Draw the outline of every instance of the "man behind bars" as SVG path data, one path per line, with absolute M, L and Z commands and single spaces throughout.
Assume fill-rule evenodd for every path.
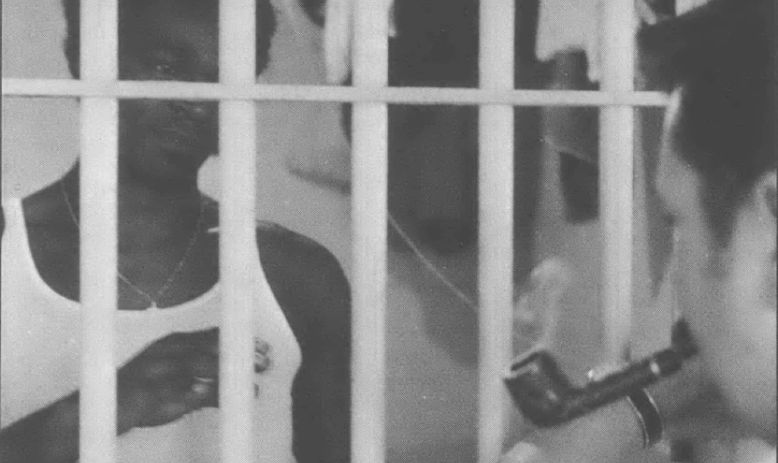
M 118 269 L 117 343 L 119 462 L 219 462 L 218 333 L 220 306 L 217 205 L 198 192 L 197 172 L 207 158 L 218 150 L 216 101 L 168 101 L 142 99 L 119 102 Z M 2 274 L 2 428 L 0 432 L 0 459 L 5 463 L 78 461 L 80 324 L 79 287 L 79 168 L 78 163 L 57 182 L 25 198 L 3 203 Z M 264 284 L 263 270 L 275 301 L 256 300 L 254 391 L 255 454 L 257 462 L 344 462 L 349 460 L 349 408 L 350 292 L 339 263 L 322 246 L 277 225 L 262 223 L 257 226 L 257 249 L 246 249 L 258 257 L 250 271 L 258 287 Z M 218 2 L 214 0 L 119 0 L 119 73 L 122 80 L 141 80 L 217 82 L 218 70 Z M 275 19 L 269 0 L 257 0 L 257 74 L 266 68 Z M 79 1 L 63 0 L 68 29 L 65 50 L 72 75 L 79 77 Z
M 671 439 L 759 438 L 773 448 L 766 461 L 775 461 L 776 430 L 776 163 L 776 142 L 778 83 L 776 79 L 776 0 L 712 0 L 709 4 L 680 17 L 642 30 L 640 43 L 656 58 L 658 75 L 672 88 L 671 104 L 666 116 L 663 148 L 655 184 L 675 231 L 673 267 L 668 275 L 682 313 L 699 348 L 699 354 L 677 374 L 649 388 L 663 420 L 665 436 Z M 537 430 L 505 456 L 505 462 L 631 462 L 644 444 L 643 429 L 655 437 L 658 425 L 648 419 L 652 411 L 647 403 L 632 409 L 625 399 L 560 427 Z

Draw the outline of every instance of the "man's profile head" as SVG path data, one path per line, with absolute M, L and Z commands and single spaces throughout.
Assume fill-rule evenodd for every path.
M 715 233 L 724 244 L 731 229 L 731 214 L 758 176 L 776 165 L 776 85 L 775 0 L 717 0 L 676 20 L 644 30 L 641 36 L 643 47 L 654 54 L 656 77 L 667 87 L 682 92 L 673 136 L 684 159 L 705 177 L 705 207 Z
M 707 377 L 723 398 L 730 415 L 742 429 L 776 443 L 776 213 L 777 115 L 778 81 L 776 77 L 776 2 L 772 0 L 713 0 L 705 6 L 676 19 L 646 29 L 640 33 L 641 44 L 656 64 L 652 71 L 672 92 L 672 103 L 667 115 L 664 143 L 656 181 L 657 189 L 675 223 L 676 286 L 679 305 L 699 344 Z

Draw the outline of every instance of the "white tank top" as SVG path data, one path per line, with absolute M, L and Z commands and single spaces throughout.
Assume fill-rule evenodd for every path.
M 6 426 L 79 389 L 80 338 L 80 304 L 61 296 L 46 284 L 36 269 L 29 245 L 21 199 L 10 199 L 3 204 L 6 225 L 2 240 L 2 293 L 0 369 L 1 427 Z M 270 367 L 255 376 L 254 429 L 256 462 L 279 463 L 294 462 L 292 451 L 292 418 L 291 387 L 301 361 L 300 349 L 286 318 L 272 294 L 255 250 L 256 259 L 252 269 L 256 281 L 255 342 L 269 345 Z M 205 408 L 164 426 L 134 429 L 118 437 L 118 461 L 124 463 L 217 463 L 220 455 L 219 409 Z M 212 289 L 195 299 L 174 307 L 136 311 L 119 310 L 116 317 L 117 335 L 117 369 L 156 340 L 174 332 L 196 331 L 218 326 L 220 319 L 220 292 L 218 282 Z

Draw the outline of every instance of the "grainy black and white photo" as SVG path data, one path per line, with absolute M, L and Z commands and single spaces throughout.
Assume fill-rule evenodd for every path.
M 231 0 L 2 0 L 2 260 L 0 322 L 0 462 L 9 463 L 764 463 L 776 461 L 778 70 L 778 0 Z

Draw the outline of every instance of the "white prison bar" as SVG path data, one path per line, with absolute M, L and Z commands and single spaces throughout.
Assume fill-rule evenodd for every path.
M 236 100 L 310 101 L 355 102 L 379 102 L 409 104 L 471 105 L 488 104 L 509 104 L 515 106 L 600 106 L 623 105 L 643 107 L 657 107 L 666 106 L 668 99 L 665 93 L 657 92 L 612 92 L 590 91 L 483 89 L 414 87 L 379 88 L 366 86 L 355 87 L 302 85 L 225 85 L 209 83 L 179 82 L 123 82 L 93 83 L 62 79 L 31 79 L 3 78 L 2 83 L 2 96 L 35 97 L 110 96 L 121 98 L 142 98 Z
M 510 358 L 508 341 L 511 328 L 513 285 L 513 236 L 514 108 L 504 103 L 500 105 L 488 105 L 479 107 L 479 266 L 478 279 L 479 301 L 479 395 L 478 444 L 478 463 L 492 463 L 498 460 L 502 449 L 506 425 L 506 392 L 502 379 Z M 479 79 L 481 88 L 507 91 L 514 88 L 514 0 L 480 1 Z
M 626 105 L 601 108 L 600 161 L 600 206 L 603 235 L 602 302 L 605 331 L 606 360 L 623 361 L 628 353 L 632 299 L 632 249 L 633 245 L 632 220 L 633 194 L 634 109 Z M 631 92 L 634 82 L 635 50 L 634 42 L 635 12 L 634 1 L 609 0 L 604 3 L 603 37 L 602 44 L 603 70 L 602 89 L 606 92 Z
M 80 461 L 86 463 L 111 463 L 115 461 L 117 428 L 116 421 L 115 317 L 117 296 L 117 199 L 118 101 L 110 97 L 95 96 L 81 99 L 80 164 L 80 297 L 82 309 L 82 344 L 80 396 Z M 118 70 L 117 49 L 117 0 L 81 0 L 80 71 L 82 79 L 98 83 L 116 79 Z
M 255 211 L 256 163 L 256 114 L 254 101 L 222 101 L 220 105 L 219 131 L 222 186 L 220 206 L 220 275 L 222 303 L 222 318 L 220 334 L 220 363 L 219 402 L 221 418 L 221 461 L 232 463 L 254 463 L 253 405 L 254 346 L 253 337 L 255 322 L 253 310 L 254 294 L 260 289 L 254 287 L 251 272 L 246 271 L 256 259 Z M 250 85 L 256 82 L 255 26 L 256 0 L 221 0 L 219 18 L 219 66 L 220 82 L 225 84 Z
M 352 196 L 353 260 L 356 270 L 352 278 L 353 322 L 351 440 L 352 461 L 356 463 L 383 463 L 386 457 L 385 422 L 386 337 L 385 333 L 387 262 L 387 168 L 388 126 L 387 106 L 383 103 L 366 102 L 354 104 L 352 128 L 352 172 L 353 192 Z M 387 32 L 389 0 L 362 0 L 355 3 L 353 72 L 355 86 L 373 89 L 387 86 L 388 81 L 388 49 Z

